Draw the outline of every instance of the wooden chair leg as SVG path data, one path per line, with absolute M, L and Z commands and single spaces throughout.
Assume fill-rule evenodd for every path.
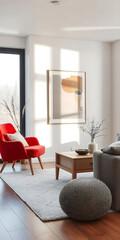
M 43 169 L 42 161 L 41 160 L 40 155 L 38 158 L 41 168 Z
M 32 166 L 32 162 L 31 158 L 27 160 L 29 160 L 29 163 L 32 175 L 34 175 L 33 167 Z
M 14 168 L 16 161 L 13 161 L 12 168 Z
M 0 171 L 1 174 L 7 164 L 7 162 L 4 162 Z

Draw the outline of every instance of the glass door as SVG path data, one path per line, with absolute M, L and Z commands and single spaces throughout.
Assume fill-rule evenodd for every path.
M 17 131 L 18 129 L 16 123 L 17 123 L 23 135 L 25 135 L 25 114 L 22 114 L 23 109 L 25 105 L 25 54 L 23 49 L 22 49 L 1 48 L 0 49 L 0 124 L 8 122 L 12 123 L 15 127 Z M 11 113 L 14 118 L 14 119 L 9 115 L 11 115 Z

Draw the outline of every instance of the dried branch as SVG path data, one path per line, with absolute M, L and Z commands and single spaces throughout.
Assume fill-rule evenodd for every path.
M 88 133 L 91 137 L 93 139 L 96 137 L 104 136 L 106 135 L 102 134 L 105 129 L 107 128 L 104 127 L 103 129 L 102 126 L 105 120 L 103 120 L 100 122 L 99 122 L 94 119 L 91 120 L 91 122 L 88 118 L 86 125 L 81 127 L 80 126 L 80 130 L 82 130 L 84 132 Z
M 14 99 L 12 95 L 11 104 L 12 110 L 14 119 L 16 124 L 16 126 L 18 130 L 19 131 L 20 131 L 20 127 L 16 116 L 15 106 L 14 101 Z
M 10 108 L 9 106 L 5 100 L 4 99 L 2 103 L 1 103 L 7 110 L 9 114 L 9 115 L 13 121 L 15 125 L 15 126 L 20 133 L 20 124 L 18 122 L 16 114 L 15 105 L 14 101 L 14 97 L 12 96 L 10 104 L 11 104 Z M 22 110 L 22 117 L 24 117 L 26 106 L 24 106 Z
M 16 123 L 14 117 L 11 110 L 9 106 L 5 100 L 3 100 L 3 103 L 1 103 L 7 110 L 15 125 L 17 128 Z
M 22 110 L 22 117 L 24 117 L 26 106 L 25 104 Z

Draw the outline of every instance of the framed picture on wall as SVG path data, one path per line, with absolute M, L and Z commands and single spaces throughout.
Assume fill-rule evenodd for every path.
M 48 123 L 51 124 L 65 124 L 71 123 L 69 124 L 76 123 L 85 123 L 86 121 L 86 72 L 78 71 L 72 71 L 52 70 L 47 70 L 48 82 Z

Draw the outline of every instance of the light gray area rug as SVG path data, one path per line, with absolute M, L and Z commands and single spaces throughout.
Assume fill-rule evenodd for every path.
M 20 172 L 6 173 L 1 174 L 0 176 L 17 194 L 33 211 L 42 221 L 46 221 L 62 219 L 67 218 L 66 214 L 63 212 L 59 204 L 59 195 L 62 188 L 67 182 L 71 180 L 72 175 L 69 173 L 62 170 L 60 170 L 60 173 L 59 180 L 55 180 L 55 169 L 45 169 L 43 170 L 35 170 L 35 175 L 32 176 L 30 170 L 25 170 Z M 80 178 L 93 177 L 93 173 L 89 172 L 91 173 L 81 173 L 76 177 Z

